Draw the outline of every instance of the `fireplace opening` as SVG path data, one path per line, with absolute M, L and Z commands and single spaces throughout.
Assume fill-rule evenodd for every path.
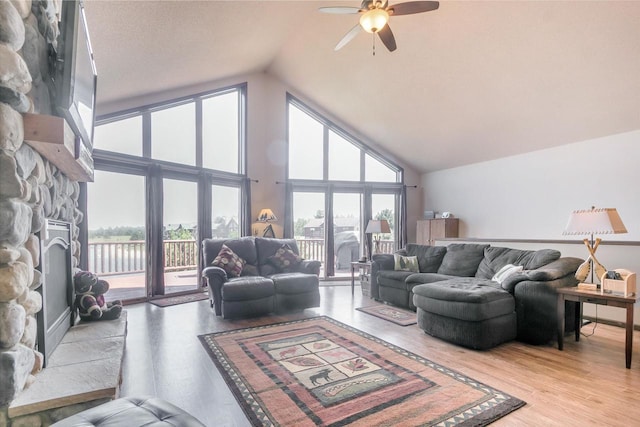
M 38 291 L 42 294 L 43 306 L 37 317 L 38 327 L 37 348 L 44 356 L 44 367 L 53 352 L 75 320 L 72 308 L 74 296 L 72 278 L 71 224 L 63 221 L 48 219 L 40 237 L 41 245 L 41 252 L 40 267 L 43 279 Z

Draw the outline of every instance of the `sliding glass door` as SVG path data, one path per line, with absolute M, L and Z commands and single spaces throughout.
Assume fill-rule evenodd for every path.
M 103 171 L 96 171 L 94 182 L 88 184 L 87 211 L 88 243 L 87 251 L 88 269 L 110 284 L 110 291 L 106 294 L 107 300 L 143 298 L 147 295 L 145 281 L 146 262 L 145 199 L 145 178 L 141 176 Z
M 298 192 L 294 191 L 292 196 L 293 204 L 293 208 L 294 238 L 296 239 L 302 258 L 321 261 L 322 265 L 321 270 L 321 278 L 325 273 L 325 192 Z
M 197 183 L 165 178 L 163 182 L 163 239 L 164 261 L 164 294 L 193 290 L 198 287 L 197 269 L 198 265 L 198 255 L 197 228 L 198 218 Z
M 334 240 L 333 244 L 334 276 L 339 277 L 343 277 L 350 276 L 350 263 L 359 259 L 361 255 L 361 230 L 362 195 L 358 193 L 333 193 L 333 230 Z

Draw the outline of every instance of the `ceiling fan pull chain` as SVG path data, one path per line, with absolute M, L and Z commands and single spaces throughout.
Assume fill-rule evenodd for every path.
M 372 51 L 372 53 L 373 51 L 372 56 L 375 56 L 376 53 L 375 50 L 376 45 L 375 44 L 376 36 L 375 38 L 376 34 L 374 33 L 372 33 L 373 44 L 372 49 L 373 47 Z

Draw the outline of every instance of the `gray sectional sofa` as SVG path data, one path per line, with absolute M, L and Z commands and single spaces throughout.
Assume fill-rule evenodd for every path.
M 400 256 L 415 256 L 418 262 L 419 272 L 395 270 L 394 254 L 380 254 L 372 256 L 371 289 L 372 298 L 417 311 L 418 325 L 427 333 L 460 345 L 478 349 L 486 349 L 513 339 L 535 344 L 547 343 L 555 337 L 557 325 L 557 297 L 556 288 L 577 285 L 574 273 L 583 260 L 570 257 L 562 257 L 559 251 L 548 249 L 533 251 L 491 246 L 486 244 L 462 244 L 454 243 L 447 246 L 431 246 L 411 244 L 396 254 Z M 499 283 L 495 276 L 504 266 L 518 270 Z M 573 304 L 567 307 L 567 318 L 573 318 Z M 573 325 L 572 321 L 566 321 L 567 326 Z
M 292 239 L 276 239 L 250 236 L 233 239 L 205 239 L 202 244 L 205 265 L 202 274 L 207 280 L 211 304 L 217 316 L 229 318 L 254 317 L 271 313 L 300 310 L 320 306 L 319 280 L 318 276 L 321 264 L 319 261 L 299 259 L 289 265 L 273 262 L 280 248 L 287 247 L 298 257 L 299 252 L 296 241 Z M 240 258 L 241 264 L 236 272 L 226 264 L 212 265 L 221 252 L 223 245 Z

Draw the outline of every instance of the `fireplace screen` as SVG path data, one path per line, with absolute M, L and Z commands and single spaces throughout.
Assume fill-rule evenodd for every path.
M 67 330 L 72 326 L 74 319 L 72 313 L 73 293 L 71 251 L 71 227 L 69 223 L 55 220 L 47 220 L 45 231 L 41 235 L 41 255 L 40 266 L 43 278 L 42 284 L 39 290 L 42 295 L 43 307 L 38 317 L 38 349 L 44 356 L 45 367 L 50 355 L 62 339 Z

